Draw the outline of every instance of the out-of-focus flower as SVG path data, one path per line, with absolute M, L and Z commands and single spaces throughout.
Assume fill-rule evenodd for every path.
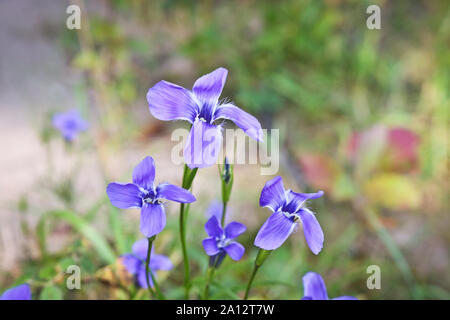
M 223 89 L 227 76 L 228 70 L 224 68 L 219 68 L 214 71 L 199 78 L 194 84 L 192 91 L 166 81 L 161 81 L 148 90 L 147 97 L 150 111 L 154 117 L 163 121 L 178 120 L 185 120 L 193 124 L 184 149 L 184 156 L 186 164 L 191 168 L 201 168 L 215 164 L 222 144 L 221 125 L 215 125 L 214 121 L 221 119 L 231 120 L 247 134 L 254 139 L 261 141 L 263 134 L 260 123 L 255 117 L 226 101 L 219 102 L 219 98 Z
M 24 284 L 11 288 L 7 290 L 0 296 L 0 300 L 31 300 L 31 290 L 29 284 Z
M 53 127 L 60 131 L 65 140 L 71 142 L 77 137 L 79 133 L 88 130 L 88 123 L 81 117 L 80 113 L 76 110 L 69 110 L 69 111 L 62 113 L 55 114 L 52 119 L 52 123 Z
M 233 221 L 226 226 L 225 229 L 222 228 L 218 219 L 216 216 L 212 216 L 205 225 L 205 230 L 209 237 L 203 240 L 202 244 L 206 253 L 211 257 L 210 264 L 212 266 L 218 267 L 227 253 L 234 261 L 240 260 L 245 252 L 245 248 L 239 243 L 234 240 L 236 238 L 244 232 L 246 231 L 246 226 L 241 223 Z
M 301 300 L 329 300 L 327 292 L 326 286 L 323 279 L 320 274 L 313 272 L 309 272 L 302 278 L 304 290 L 304 296 Z M 331 300 L 359 300 L 352 296 L 339 296 L 341 297 L 334 298 Z
M 129 273 L 136 277 L 138 284 L 143 288 L 148 288 L 146 274 L 146 262 L 148 246 L 148 239 L 143 238 L 137 241 L 133 244 L 132 249 L 132 253 L 127 253 L 122 256 L 123 260 L 121 261 Z M 152 249 L 150 260 L 149 268 L 155 277 L 156 276 L 154 272 L 158 270 L 171 270 L 173 267 L 173 265 L 169 258 L 163 255 L 154 254 Z M 153 281 L 149 275 L 149 281 L 152 288 L 153 286 Z
M 260 198 L 260 207 L 267 207 L 274 212 L 266 221 L 261 228 L 256 236 L 254 245 L 266 250 L 274 250 L 281 246 L 290 235 L 298 226 L 298 222 L 302 222 L 305 238 L 309 247 L 314 254 L 318 254 L 321 250 L 323 246 L 324 236 L 323 232 L 313 212 L 305 207 L 306 201 L 312 199 L 316 199 L 322 196 L 325 192 L 321 191 L 314 193 L 296 193 L 291 190 L 285 190 L 283 185 L 282 178 L 278 176 L 267 182 L 262 190 Z
M 182 203 L 192 203 L 197 199 L 187 190 L 171 184 L 165 183 L 155 186 L 154 182 L 155 176 L 155 166 L 153 158 L 148 156 L 139 163 L 134 170 L 132 179 L 133 183 L 110 183 L 107 187 L 107 194 L 111 202 L 115 207 L 123 209 L 132 208 L 141 208 L 140 229 L 143 235 L 149 238 L 157 234 L 163 230 L 166 224 L 166 219 L 165 212 L 162 200 L 169 200 Z

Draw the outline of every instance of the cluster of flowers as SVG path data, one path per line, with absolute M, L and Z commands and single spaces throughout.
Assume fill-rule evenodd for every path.
M 262 129 L 257 119 L 226 100 L 218 101 L 225 83 L 228 71 L 222 67 L 196 80 L 192 90 L 164 81 L 160 81 L 148 91 L 147 98 L 151 114 L 161 120 L 186 120 L 192 125 L 184 150 L 185 163 L 190 169 L 207 167 L 216 163 L 222 143 L 221 125 L 214 122 L 220 119 L 231 120 L 253 139 L 262 141 Z M 138 284 L 144 288 L 153 287 L 155 279 L 151 273 L 157 270 L 170 270 L 173 266 L 168 257 L 154 254 L 150 246 L 156 235 L 165 229 L 166 221 L 164 202 L 168 200 L 184 204 L 191 203 L 197 200 L 189 190 L 167 183 L 155 184 L 155 165 L 153 157 L 147 156 L 135 168 L 132 174 L 132 183 L 109 183 L 106 192 L 113 206 L 123 209 L 141 208 L 140 231 L 146 238 L 138 241 L 133 245 L 132 252 L 123 255 L 122 260 L 128 272 L 135 276 Z M 306 207 L 306 202 L 323 196 L 323 191 L 312 193 L 298 193 L 285 189 L 282 178 L 278 176 L 268 181 L 262 189 L 259 204 L 270 209 L 272 213 L 260 229 L 254 241 L 254 245 L 260 248 L 260 255 L 267 257 L 267 253 L 280 247 L 301 223 L 306 241 L 311 251 L 317 255 L 323 248 L 324 234 L 314 212 Z M 234 239 L 246 231 L 246 226 L 241 223 L 234 221 L 224 226 L 224 213 L 219 212 L 210 216 L 205 225 L 205 230 L 208 236 L 202 242 L 204 250 L 210 258 L 210 268 L 218 268 L 227 254 L 234 261 L 240 260 L 245 252 L 245 247 Z M 55 116 L 53 122 L 55 127 L 60 130 L 65 139 L 70 141 L 81 131 L 86 130 L 87 125 L 76 112 L 70 112 Z M 319 274 L 310 272 L 303 277 L 304 291 L 304 299 L 328 299 L 326 288 L 323 280 Z M 30 298 L 29 285 L 23 285 L 5 292 L 2 298 Z M 255 269 L 246 292 L 246 298 L 255 273 L 264 260 L 262 259 Z M 355 299 L 346 296 L 336 299 Z

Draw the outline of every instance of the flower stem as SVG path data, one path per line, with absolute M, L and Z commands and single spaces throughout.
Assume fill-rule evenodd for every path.
M 244 301 L 248 299 L 249 292 L 257 272 L 272 251 L 273 250 L 269 250 L 259 249 L 258 253 L 256 257 L 254 267 L 251 276 L 247 285 L 244 297 Z
M 155 295 L 150 284 L 150 277 L 149 275 L 151 271 L 149 267 L 150 265 L 151 252 L 154 239 L 157 237 L 155 236 L 148 238 L 148 246 L 146 262 L 146 279 L 148 290 L 150 294 L 150 296 L 154 296 Z
M 213 266 L 214 267 L 210 267 L 207 269 L 206 278 L 206 282 L 203 295 L 203 299 L 206 300 L 208 299 L 209 291 L 209 287 L 212 280 L 214 276 L 214 273 L 216 268 Z
M 180 218 L 179 222 L 180 232 L 180 237 L 182 249 L 184 269 L 184 279 L 185 295 L 185 299 L 189 299 L 190 283 L 190 272 L 189 261 L 186 244 L 186 224 L 189 206 L 182 203 L 180 205 Z M 191 169 L 185 164 L 183 174 L 182 187 L 187 190 L 191 188 L 194 179 L 197 172 L 198 168 Z
M 223 206 L 222 213 L 221 223 L 222 227 L 223 227 L 225 223 L 225 219 L 227 206 L 227 202 L 223 202 Z

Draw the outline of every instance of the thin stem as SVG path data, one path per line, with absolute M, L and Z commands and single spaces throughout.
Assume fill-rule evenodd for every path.
M 153 242 L 156 236 L 154 236 L 149 238 L 148 239 L 148 246 L 146 264 L 146 279 L 148 290 L 150 294 L 150 296 L 154 296 L 155 294 L 152 289 L 150 283 L 150 277 L 149 275 L 151 271 L 149 267 L 150 265 L 151 252 L 152 248 Z
M 153 283 L 159 300 L 164 300 L 166 299 L 164 295 L 162 293 L 156 280 L 156 277 L 154 276 L 152 271 L 150 269 L 150 275 Z
M 222 213 L 221 223 L 222 227 L 224 226 L 226 214 L 227 204 L 227 202 L 223 202 L 223 206 Z
M 203 295 L 203 299 L 206 300 L 208 299 L 209 293 L 209 287 L 212 280 L 214 276 L 215 271 L 215 267 L 213 266 L 214 267 L 209 267 L 207 271 L 206 278 L 206 282 Z
M 247 300 L 248 298 L 249 292 L 251 287 L 256 274 L 259 268 L 260 267 L 255 264 L 250 278 L 248 283 L 246 289 L 244 297 L 244 300 Z

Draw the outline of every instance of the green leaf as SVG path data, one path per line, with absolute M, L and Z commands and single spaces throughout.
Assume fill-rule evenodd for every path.
M 44 287 L 40 294 L 40 300 L 61 300 L 63 299 L 63 295 L 62 291 L 59 287 L 53 286 L 46 286 L 48 287 Z

